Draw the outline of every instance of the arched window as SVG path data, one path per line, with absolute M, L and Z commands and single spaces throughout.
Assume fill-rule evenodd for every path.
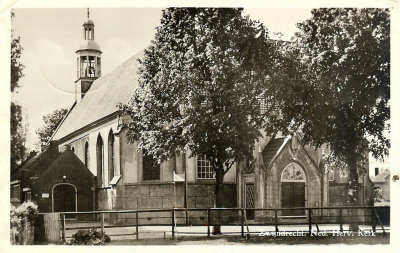
M 75 152 L 75 148 L 73 146 L 72 149 L 71 149 L 74 154 Z
M 84 153 L 85 165 L 88 169 L 89 167 L 89 145 L 87 141 L 85 144 L 85 148 L 84 152 L 86 153 Z
M 97 186 L 100 187 L 104 186 L 104 163 L 104 148 L 103 141 L 100 135 L 99 135 L 97 139 L 96 149 L 97 167 Z
M 280 191 L 281 205 L 282 208 L 291 208 L 302 207 L 302 208 L 306 206 L 306 175 L 304 171 L 300 165 L 294 162 L 292 162 L 286 166 L 281 175 L 281 187 Z M 282 210 L 282 216 L 290 216 L 305 215 L 305 209 L 292 210 Z
M 115 139 L 113 132 L 110 130 L 108 138 L 108 170 L 109 182 L 111 181 L 114 176 L 115 172 L 114 167 L 115 147 L 114 143 Z
M 281 182 L 296 182 L 294 181 L 301 182 L 305 182 L 306 180 L 306 176 L 302 168 L 296 163 L 291 163 L 284 169 L 281 175 Z

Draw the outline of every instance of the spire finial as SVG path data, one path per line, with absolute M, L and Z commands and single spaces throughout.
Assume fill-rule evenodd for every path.
M 87 8 L 87 16 L 89 20 L 89 8 Z

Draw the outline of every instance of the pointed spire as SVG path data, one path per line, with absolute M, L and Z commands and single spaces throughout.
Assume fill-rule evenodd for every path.
M 89 8 L 87 8 L 87 17 L 89 20 L 89 16 L 90 12 L 89 14 Z

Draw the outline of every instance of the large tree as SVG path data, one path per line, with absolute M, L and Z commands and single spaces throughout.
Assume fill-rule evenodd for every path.
M 222 189 L 224 176 L 236 161 L 250 157 L 256 140 L 261 136 L 260 130 L 263 122 L 258 99 L 274 67 L 275 42 L 268 40 L 268 31 L 263 25 L 244 16 L 241 9 L 205 8 L 171 8 L 163 11 L 161 23 L 149 48 L 145 50 L 140 69 L 140 86 L 130 104 L 126 105 L 121 109 L 132 117 L 132 122 L 126 125 L 128 129 L 127 137 L 131 142 L 139 141 L 139 148 L 143 148 L 146 154 L 151 155 L 160 162 L 180 153 L 185 150 L 190 150 L 190 156 L 206 156 L 214 169 L 216 181 L 215 187 L 216 207 L 222 207 Z
M 267 128 L 270 131 L 282 131 L 287 133 L 293 131 L 301 131 L 305 141 L 316 146 L 328 144 L 334 158 L 338 161 L 343 163 L 349 171 L 349 204 L 354 205 L 360 204 L 358 199 L 360 186 L 359 177 L 366 154 L 370 152 L 377 158 L 382 158 L 388 155 L 389 140 L 384 133 L 388 128 L 388 121 L 390 117 L 389 101 L 390 97 L 390 26 L 389 11 L 385 9 L 313 9 L 311 18 L 298 25 L 300 31 L 296 37 L 296 41 L 285 46 L 283 58 L 280 58 L 282 66 L 273 78 L 272 82 L 275 86 L 272 93 L 275 99 L 280 102 L 281 117 L 272 118 Z
M 68 111 L 68 109 L 64 108 L 60 109 L 57 109 L 50 113 L 43 116 L 43 119 L 44 125 L 40 128 L 36 130 L 36 134 L 38 134 L 41 142 L 41 145 L 47 145 L 55 131 L 61 122 Z
M 26 156 L 25 138 L 25 132 L 24 128 L 22 124 L 22 107 L 13 101 L 12 100 L 10 107 L 10 169 L 12 173 L 16 168 L 23 160 Z M 24 65 L 20 61 L 21 53 L 23 48 L 20 43 L 20 37 L 15 37 L 12 30 L 11 47 L 11 60 L 10 64 L 11 70 L 10 76 L 11 78 L 11 91 L 12 93 L 16 92 L 19 87 L 19 80 L 23 75 L 22 70 L 23 72 Z M 13 11 L 11 15 L 12 19 L 14 16 Z

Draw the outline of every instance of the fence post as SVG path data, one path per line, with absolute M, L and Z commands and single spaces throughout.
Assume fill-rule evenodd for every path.
M 340 232 L 343 232 L 343 212 L 342 214 L 343 209 L 341 207 L 339 210 L 339 218 L 340 228 Z
M 185 223 L 187 226 L 189 222 L 188 217 L 188 211 L 186 207 L 185 210 Z
M 103 244 L 104 242 L 104 212 L 102 212 L 101 215 L 101 240 Z
M 310 207 L 308 210 L 308 216 L 309 222 L 308 220 L 309 228 L 309 236 L 311 236 L 312 228 L 312 210 Z
M 275 233 L 278 233 L 279 232 L 278 225 L 278 210 L 276 209 L 274 210 L 275 218 Z
M 383 235 L 386 235 L 386 233 L 383 225 L 376 210 L 376 208 L 373 208 L 376 220 L 377 221 L 378 221 L 380 225 L 383 232 Z
M 245 210 L 241 209 L 241 236 L 244 237 L 244 211 Z
M 66 224 L 65 215 L 63 212 L 62 217 L 62 242 L 65 243 L 66 241 Z
M 373 206 L 371 209 L 371 223 L 373 232 L 376 232 L 376 222 L 374 208 Z
M 210 208 L 208 208 L 207 211 L 207 236 L 210 237 Z
M 172 215 L 171 219 L 172 233 L 172 237 L 174 240 L 175 236 L 175 221 L 174 208 L 172 208 L 171 215 Z
M 139 224 L 138 212 L 136 209 L 136 240 L 140 239 L 139 238 L 139 225 L 138 222 Z

